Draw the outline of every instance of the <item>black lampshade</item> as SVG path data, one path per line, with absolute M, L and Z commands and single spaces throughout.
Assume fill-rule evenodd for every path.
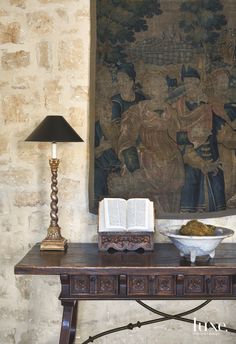
M 25 141 L 50 142 L 84 142 L 81 138 L 76 132 L 62 116 L 51 115 L 53 116 L 47 116 L 31 134 L 27 137 Z

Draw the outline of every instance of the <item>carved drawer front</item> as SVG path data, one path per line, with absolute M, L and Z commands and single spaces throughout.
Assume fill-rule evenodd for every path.
M 231 276 L 212 276 L 211 279 L 211 293 L 215 295 L 227 294 L 231 294 L 232 292 L 232 280 Z
M 107 295 L 114 295 L 118 294 L 118 277 L 116 276 L 92 276 L 82 275 L 80 276 L 71 276 L 70 291 L 71 295 L 97 295 L 97 294 L 106 296 Z
M 107 295 L 116 295 L 118 292 L 118 277 L 116 276 L 98 276 L 97 279 L 97 292 L 98 294 Z
M 205 294 L 206 290 L 205 285 L 205 276 L 185 276 L 184 281 L 184 294 L 187 295 L 194 295 Z
M 71 276 L 71 278 L 70 291 L 72 295 L 80 295 L 89 294 L 90 292 L 90 276 L 83 275 L 81 276 Z
M 175 295 L 176 293 L 176 285 L 175 276 L 156 276 L 155 279 L 155 284 L 154 293 L 158 295 Z
M 128 279 L 128 295 L 148 295 L 149 293 L 149 287 L 148 280 L 148 276 L 139 276 L 135 275 L 137 276 L 129 276 Z

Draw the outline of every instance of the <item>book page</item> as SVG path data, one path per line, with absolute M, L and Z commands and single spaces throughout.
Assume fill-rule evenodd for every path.
M 149 226 L 149 220 L 150 214 L 149 209 L 150 203 L 149 199 L 143 198 L 137 198 L 135 199 L 129 199 L 127 202 L 127 228 L 128 230 L 147 231 Z
M 101 228 L 100 227 L 99 231 L 122 231 L 126 230 L 126 202 L 124 199 L 114 198 L 106 198 L 102 201 L 104 206 L 100 209 L 103 210 L 104 208 L 104 224 L 103 229 Z
M 155 220 L 154 211 L 154 202 L 150 201 L 149 206 L 149 213 L 148 226 L 148 230 L 154 232 L 154 224 Z
M 106 230 L 105 227 L 105 217 L 104 206 L 104 202 L 103 200 L 99 202 L 98 217 L 98 229 L 99 233 L 100 231 L 104 231 Z

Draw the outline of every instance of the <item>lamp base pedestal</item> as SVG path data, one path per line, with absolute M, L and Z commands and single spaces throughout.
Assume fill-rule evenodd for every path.
M 67 247 L 67 240 L 64 238 L 60 240 L 49 240 L 45 239 L 41 242 L 40 246 L 40 250 L 43 251 L 65 251 Z
M 65 251 L 67 247 L 67 240 L 61 236 L 60 231 L 60 227 L 58 226 L 50 226 L 48 229 L 48 234 L 46 238 L 41 242 L 40 246 L 40 250 L 43 251 Z

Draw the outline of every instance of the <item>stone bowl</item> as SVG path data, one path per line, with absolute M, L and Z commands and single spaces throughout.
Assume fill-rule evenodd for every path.
M 216 227 L 214 235 L 210 236 L 188 236 L 179 234 L 179 227 L 177 228 L 165 231 L 160 231 L 161 234 L 168 237 L 178 249 L 182 257 L 189 256 L 190 254 L 190 260 L 193 264 L 195 261 L 197 256 L 201 256 L 208 255 L 213 259 L 215 255 L 215 250 L 216 248 L 224 238 L 232 236 L 234 233 L 234 231 L 230 229 L 221 227 Z

